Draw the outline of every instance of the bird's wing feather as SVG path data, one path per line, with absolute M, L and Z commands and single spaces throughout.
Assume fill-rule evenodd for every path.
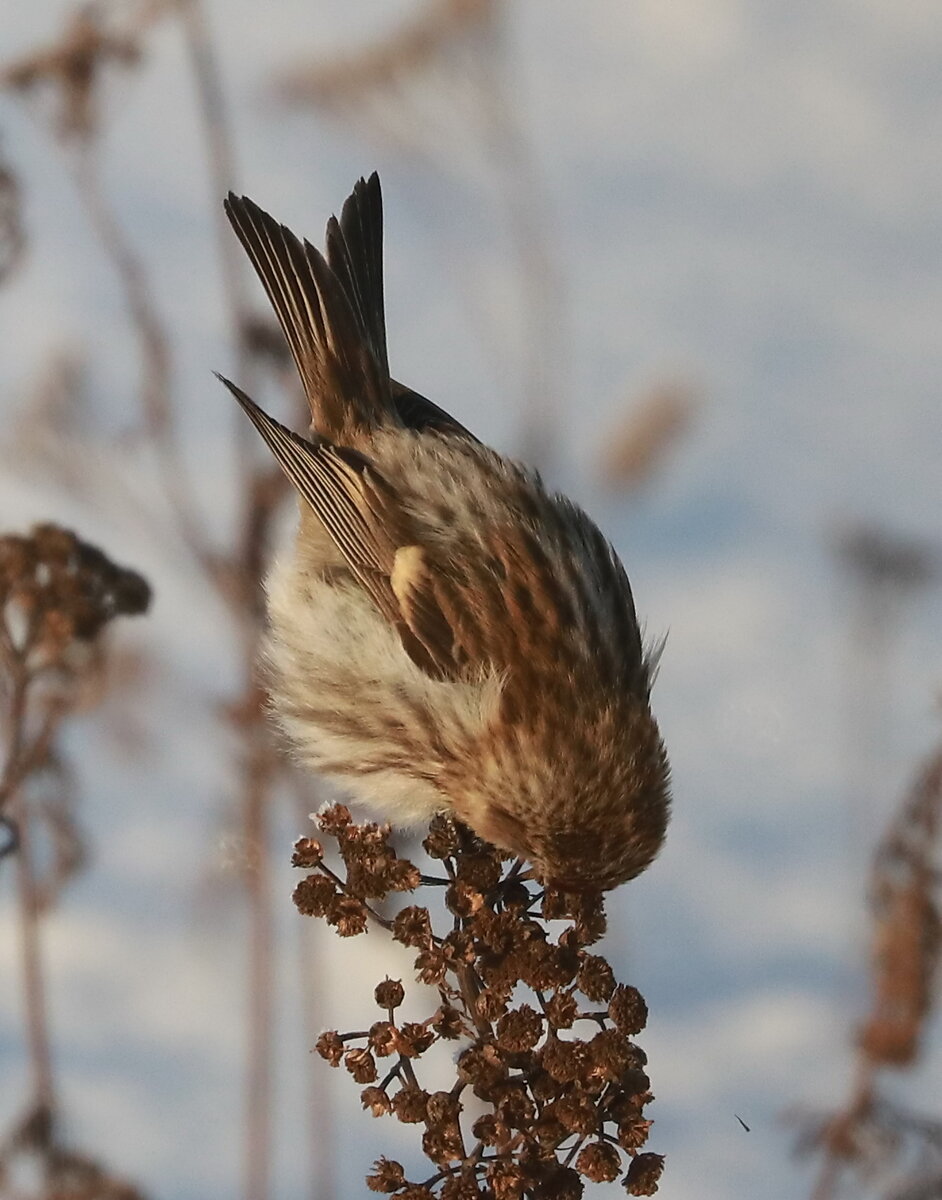
M 378 330 L 375 311 L 365 314 L 361 294 L 348 295 L 349 278 L 339 277 L 317 249 L 297 237 L 247 198 L 228 194 L 225 210 L 265 289 L 283 329 L 310 404 L 315 431 L 337 441 L 356 441 L 358 435 L 379 425 L 399 419 L 391 402 L 389 376 L 385 353 L 385 333 Z
M 461 678 L 464 662 L 455 641 L 454 629 L 439 608 L 434 589 L 425 586 L 424 553 L 416 543 L 410 525 L 394 491 L 363 454 L 334 445 L 325 439 L 312 443 L 270 417 L 231 381 L 219 376 L 256 426 L 292 484 L 320 520 L 354 576 L 395 631 L 415 664 L 434 678 Z M 422 571 L 411 569 L 415 561 L 422 561 Z

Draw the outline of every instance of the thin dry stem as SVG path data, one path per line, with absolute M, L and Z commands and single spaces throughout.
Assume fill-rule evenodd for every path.
M 875 852 L 871 883 L 874 929 L 871 988 L 872 1010 L 858 1032 L 855 1074 L 848 1098 L 836 1113 L 804 1123 L 800 1148 L 820 1154 L 821 1164 L 811 1195 L 813 1200 L 833 1200 L 847 1174 L 854 1174 L 863 1185 L 879 1193 L 880 1181 L 900 1169 L 908 1186 L 927 1169 L 924 1159 L 942 1169 L 942 1130 L 937 1122 L 902 1113 L 882 1095 L 882 1085 L 887 1072 L 910 1068 L 920 1060 L 925 1031 L 934 1009 L 942 943 L 942 899 L 940 895 L 939 832 L 942 825 L 942 745 L 926 761 Z M 917 1167 L 906 1168 L 907 1153 L 916 1157 Z M 902 1187 L 899 1177 L 892 1186 Z

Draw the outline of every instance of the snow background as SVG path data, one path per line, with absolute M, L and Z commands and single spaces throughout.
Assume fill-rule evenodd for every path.
M 657 1099 L 649 1148 L 670 1156 L 661 1194 L 673 1200 L 783 1199 L 807 1192 L 807 1169 L 793 1163 L 782 1113 L 794 1103 L 836 1104 L 850 1080 L 849 1030 L 864 1011 L 862 877 L 866 851 L 938 730 L 940 589 L 912 598 L 895 637 L 885 721 L 868 797 L 850 794 L 847 663 L 853 600 L 832 556 L 833 531 L 860 518 L 939 544 L 942 347 L 941 155 L 942 13 L 930 0 L 643 1 L 517 2 L 507 21 L 516 108 L 546 188 L 563 322 L 554 365 L 565 401 L 554 477 L 594 513 L 621 551 L 651 634 L 670 633 L 654 697 L 674 768 L 675 816 L 667 846 L 656 867 L 613 899 L 607 953 L 647 998 L 652 1018 L 643 1039 Z M 0 482 L 4 529 L 59 519 L 147 573 L 158 594 L 152 617 L 119 630 L 120 643 L 154 648 L 160 664 L 149 694 L 131 697 L 124 715 L 148 735 L 143 758 L 122 754 L 100 721 L 79 722 L 69 739 L 80 773 L 94 865 L 69 892 L 47 935 L 55 1039 L 72 1135 L 161 1198 L 235 1195 L 240 1175 L 243 930 L 238 902 L 208 885 L 209 870 L 232 854 L 223 816 L 232 793 L 229 737 L 214 715 L 235 682 L 222 610 L 155 520 L 76 501 L 32 472 L 7 466 Z M 378 166 L 386 194 L 388 335 L 395 374 L 451 409 L 486 440 L 510 450 L 521 433 L 517 397 L 469 326 L 469 295 L 496 323 L 518 321 L 516 293 L 487 199 L 409 158 L 314 116 L 285 115 L 268 96 L 273 73 L 302 56 L 353 48 L 409 11 L 405 3 L 216 0 L 209 8 L 236 125 L 240 187 L 314 241 L 358 175 Z M 169 24 L 153 33 L 146 68 L 115 84 L 104 166 L 122 221 L 152 264 L 158 301 L 177 339 L 176 373 L 205 503 L 224 515 L 228 501 L 220 424 L 232 416 L 209 371 L 230 369 L 206 175 L 182 39 Z M 0 98 L 3 151 L 22 176 L 31 244 L 28 262 L 0 294 L 0 401 L 14 413 L 54 348 L 90 345 L 91 383 L 120 423 L 137 364 L 114 279 L 101 260 L 55 151 L 18 105 Z M 594 477 L 599 450 L 631 400 L 665 377 L 691 379 L 700 400 L 694 428 L 650 487 L 626 500 L 604 493 Z M 286 996 L 279 1010 L 277 1198 L 304 1195 L 311 1149 L 302 1103 L 312 1069 L 294 987 L 298 931 L 286 868 L 277 897 Z M 358 1027 L 376 979 L 403 970 L 377 938 L 323 942 L 318 1025 Z M 25 1090 L 9 871 L 0 877 L 0 1124 L 12 1119 Z M 362 1195 L 361 1166 L 400 1145 L 400 1129 L 356 1114 L 356 1086 L 331 1073 L 333 1140 L 346 1183 L 339 1196 Z M 56 34 L 67 3 L 6 0 L 0 50 L 5 60 Z M 942 1059 L 938 1042 L 906 1086 L 909 1100 L 931 1105 Z M 283 861 L 298 824 L 282 819 Z

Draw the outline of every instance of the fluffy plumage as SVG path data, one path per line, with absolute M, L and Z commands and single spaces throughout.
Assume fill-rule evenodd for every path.
M 300 496 L 300 527 L 292 556 L 275 568 L 268 582 L 273 701 L 278 717 L 306 762 L 337 780 L 393 824 L 424 820 L 448 809 L 488 841 L 531 859 L 545 878 L 572 889 L 610 888 L 644 870 L 661 847 L 669 812 L 668 759 L 649 705 L 652 667 L 643 649 L 629 581 L 613 549 L 586 514 L 564 497 L 548 492 L 537 474 L 487 448 L 444 410 L 389 377 L 383 293 L 381 193 L 376 174 L 358 182 L 340 215 L 327 223 L 326 257 L 245 198 L 229 196 L 225 209 L 267 292 L 287 338 L 312 411 L 311 440 L 275 422 L 233 383 L 225 382 L 261 433 Z

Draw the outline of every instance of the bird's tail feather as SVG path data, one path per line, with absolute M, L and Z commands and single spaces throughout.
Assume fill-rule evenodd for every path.
M 229 193 L 225 210 L 267 293 L 287 339 L 311 408 L 313 430 L 341 444 L 354 444 L 379 425 L 401 422 L 392 399 L 386 350 L 382 271 L 382 209 L 378 178 L 374 174 L 368 182 L 361 179 L 342 210 L 341 220 L 331 219 L 327 232 L 328 259 L 248 199 Z

